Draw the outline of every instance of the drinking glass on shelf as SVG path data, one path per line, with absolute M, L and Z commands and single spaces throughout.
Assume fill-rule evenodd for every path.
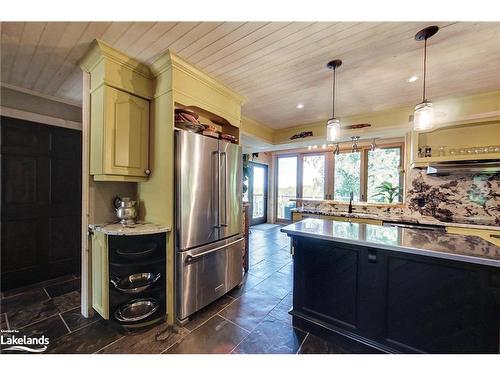
M 482 154 L 484 150 L 482 147 L 474 147 L 473 150 L 474 153 L 477 154 Z
M 494 146 L 494 151 L 492 152 L 499 153 L 500 153 L 500 145 L 494 145 L 493 148 Z
M 466 148 L 466 152 L 469 156 L 470 155 L 474 154 L 474 151 L 472 147 L 468 147 L 470 148 Z
M 457 155 L 457 149 L 453 148 L 450 148 L 449 150 L 449 154 L 450 156 L 454 156 Z
M 458 154 L 461 155 L 466 155 L 467 151 L 467 149 L 463 147 L 460 147 L 458 150 Z
M 438 149 L 438 155 L 436 156 L 442 157 L 446 156 L 446 146 L 439 146 Z

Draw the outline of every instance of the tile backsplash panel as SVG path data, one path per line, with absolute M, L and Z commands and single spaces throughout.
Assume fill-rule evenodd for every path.
M 500 226 L 500 175 L 461 175 L 439 176 L 428 176 L 424 170 L 410 169 L 406 196 L 407 209 L 413 213 L 418 213 L 425 216 L 432 216 L 441 221 L 463 223 Z

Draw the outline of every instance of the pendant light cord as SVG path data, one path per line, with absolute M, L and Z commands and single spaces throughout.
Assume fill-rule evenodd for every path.
M 422 101 L 425 102 L 426 98 L 426 52 L 427 42 L 427 38 L 426 36 L 424 43 L 424 60 L 423 79 L 423 96 Z
M 336 77 L 336 69 L 334 66 L 333 71 L 333 75 L 332 92 L 332 118 L 335 118 L 335 95 Z

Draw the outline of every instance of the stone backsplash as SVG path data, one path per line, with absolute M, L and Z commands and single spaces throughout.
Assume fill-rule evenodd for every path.
M 415 169 L 409 169 L 406 204 L 365 204 L 358 202 L 354 203 L 352 216 L 363 215 L 384 220 L 399 220 L 411 222 L 427 221 L 432 218 L 442 222 L 496 226 L 500 226 L 500 175 L 474 175 L 428 176 L 423 170 Z M 346 216 L 348 203 L 329 201 L 299 200 L 297 211 L 308 213 L 319 213 L 338 216 Z
M 500 175 L 461 175 L 439 176 L 429 176 L 422 170 L 410 168 L 409 173 L 406 200 L 408 210 L 413 213 L 418 213 L 424 216 L 431 216 L 443 222 L 450 222 L 500 226 Z

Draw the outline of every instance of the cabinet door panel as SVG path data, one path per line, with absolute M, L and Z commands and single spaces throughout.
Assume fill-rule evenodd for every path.
M 358 260 L 359 254 L 356 250 L 337 246 L 333 247 L 322 241 L 308 240 L 298 240 L 300 251 L 296 256 L 301 257 L 298 263 L 302 269 L 300 277 L 300 287 L 303 291 L 301 301 L 297 301 L 297 308 L 303 310 L 309 314 L 316 315 L 319 319 L 342 325 L 345 329 L 356 330 L 357 326 L 357 318 Z
M 109 317 L 109 279 L 108 256 L 107 236 L 100 232 L 94 232 L 92 239 L 92 306 L 103 318 L 108 319 Z
M 105 99 L 106 103 L 105 108 L 105 172 L 111 174 L 129 176 L 146 176 L 145 171 L 148 167 L 149 122 L 149 103 L 148 101 L 122 91 L 110 87 L 106 87 L 105 94 Z
M 498 296 L 489 295 L 488 272 L 456 263 L 431 261 L 399 257 L 388 257 L 386 340 L 389 345 L 405 350 L 435 353 L 485 353 L 498 352 L 498 316 L 494 318 Z

